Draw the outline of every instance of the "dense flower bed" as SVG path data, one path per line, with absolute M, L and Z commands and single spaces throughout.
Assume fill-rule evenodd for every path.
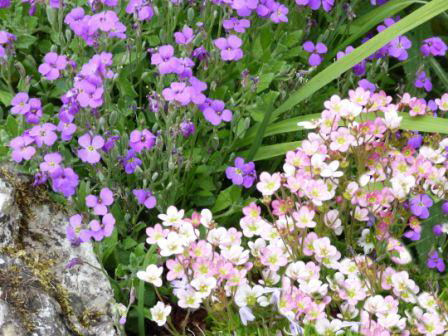
M 286 334 L 443 335 L 448 333 L 446 265 L 448 241 L 446 179 L 448 141 L 435 132 L 448 134 L 446 120 L 448 105 L 446 61 L 448 31 L 441 15 L 428 23 L 412 11 L 439 2 L 424 18 L 447 5 L 435 0 L 428 4 L 382 0 L 97 0 L 82 1 L 0 0 L 0 161 L 14 161 L 18 170 L 34 175 L 34 187 L 52 190 L 51 196 L 69 210 L 67 238 L 73 246 L 92 242 L 116 294 L 117 329 L 130 335 L 203 333 L 207 334 L 268 335 Z M 406 15 L 422 22 L 411 32 L 401 25 Z M 381 37 L 383 42 L 368 52 L 361 49 Z M 66 267 L 74 268 L 83 260 L 74 259 Z

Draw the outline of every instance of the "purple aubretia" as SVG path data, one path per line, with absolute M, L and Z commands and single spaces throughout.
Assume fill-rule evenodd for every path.
M 108 208 L 106 208 L 112 204 L 114 200 L 112 191 L 108 188 L 103 188 L 100 192 L 100 193 L 99 197 L 98 197 L 94 195 L 90 195 L 86 196 L 86 203 L 87 207 L 92 208 L 95 215 L 104 215 L 108 212 Z
M 433 251 L 429 256 L 427 262 L 427 264 L 428 268 L 432 269 L 436 268 L 439 272 L 444 272 L 445 270 L 445 264 L 443 260 L 439 255 L 437 251 Z
M 12 155 L 11 153 L 12 158 L 15 162 L 19 163 L 23 160 L 27 161 L 33 157 L 36 152 L 35 147 L 31 146 L 34 142 L 33 138 L 27 135 L 23 135 L 12 139 L 9 144 L 12 150 Z
M 60 71 L 64 70 L 68 63 L 66 57 L 62 55 L 58 55 L 58 54 L 54 52 L 50 52 L 45 55 L 44 59 L 44 63 L 39 66 L 38 70 L 46 79 L 51 81 L 60 78 Z
M 203 114 L 205 119 L 213 125 L 216 126 L 223 122 L 230 122 L 233 117 L 232 111 L 225 109 L 225 105 L 223 101 L 219 100 L 215 100 L 207 99 L 205 103 L 199 106 L 199 108 Z
M 429 208 L 433 205 L 433 201 L 432 200 L 428 195 L 424 194 L 420 194 L 411 199 L 409 202 L 410 209 L 413 214 L 421 219 L 425 219 L 429 217 L 430 213 L 429 212 Z
M 156 203 L 156 199 L 150 190 L 140 189 L 136 189 L 132 191 L 137 200 L 139 204 L 143 204 L 146 208 L 151 209 L 155 207 Z
M 414 83 L 415 87 L 419 88 L 423 88 L 426 90 L 425 91 L 429 92 L 431 91 L 433 86 L 432 85 L 431 79 L 428 77 L 425 71 L 419 71 L 417 74 L 417 75 L 416 79 Z
M 243 56 L 243 52 L 240 48 L 242 44 L 242 40 L 235 35 L 230 35 L 226 38 L 219 38 L 214 40 L 214 44 L 219 50 L 220 48 L 220 53 L 222 60 L 227 61 L 235 61 L 240 60 Z
M 326 54 L 328 50 L 325 44 L 319 42 L 315 44 L 314 43 L 310 41 L 306 41 L 303 45 L 303 47 L 306 52 L 311 53 L 309 57 L 308 61 L 311 66 L 317 66 L 321 64 L 322 60 L 322 54 Z
M 255 164 L 252 162 L 245 163 L 243 158 L 237 157 L 234 162 L 235 166 L 233 167 L 228 167 L 226 170 L 226 177 L 231 180 L 233 184 L 237 185 L 241 185 L 246 188 L 250 188 L 253 184 L 255 182 L 256 178 Z
M 334 5 L 334 0 L 295 0 L 296 4 L 300 6 L 307 6 L 311 8 L 313 10 L 318 10 L 322 5 L 322 7 L 327 13 L 331 10 Z
M 146 129 L 141 130 L 143 131 L 136 130 L 132 131 L 130 135 L 130 139 L 129 146 L 137 153 L 141 152 L 143 149 L 148 150 L 154 147 L 156 139 L 155 135 L 148 130 Z
M 95 164 L 101 160 L 101 156 L 99 150 L 104 146 L 104 140 L 101 136 L 97 135 L 92 138 L 90 134 L 86 133 L 78 139 L 78 142 L 81 147 L 78 151 L 78 157 L 83 161 L 91 164 Z
M 174 34 L 175 42 L 178 44 L 182 45 L 186 45 L 192 42 L 194 37 L 194 35 L 193 30 L 189 27 L 184 27 L 181 32 L 175 32 Z
M 390 42 L 389 48 L 388 51 L 389 55 L 396 58 L 400 61 L 404 61 L 408 58 L 408 54 L 407 49 L 411 48 L 412 44 L 410 40 L 405 36 L 399 36 Z
M 90 221 L 89 225 L 90 229 L 90 236 L 96 240 L 97 241 L 99 241 L 106 237 L 109 237 L 112 233 L 114 228 L 115 222 L 115 218 L 109 213 L 102 217 L 101 221 L 95 219 L 95 220 Z
M 125 157 L 122 158 L 121 161 L 125 170 L 126 174 L 130 174 L 134 173 L 137 168 L 141 165 L 142 161 L 136 156 L 135 151 L 131 149 L 132 150 L 129 150 Z
M 89 230 L 84 229 L 82 222 L 82 216 L 79 214 L 75 214 L 69 218 L 69 224 L 66 229 L 66 232 L 67 238 L 71 243 L 71 244 L 76 246 L 80 244 L 80 243 L 87 242 L 90 238 L 90 234 Z
M 54 171 L 50 176 L 52 180 L 52 186 L 54 191 L 62 193 L 65 197 L 69 197 L 75 194 L 79 181 L 78 175 L 74 172 L 72 168 L 59 168 Z
M 55 153 L 49 153 L 44 156 L 44 160 L 45 161 L 40 164 L 40 170 L 43 172 L 47 172 L 50 174 L 54 172 L 61 167 L 60 163 L 62 162 L 62 156 L 57 152 L 53 152 Z
M 423 41 L 422 45 L 420 49 L 420 50 L 424 56 L 445 56 L 446 52 L 448 49 L 447 45 L 445 43 L 441 38 L 437 37 L 432 37 Z

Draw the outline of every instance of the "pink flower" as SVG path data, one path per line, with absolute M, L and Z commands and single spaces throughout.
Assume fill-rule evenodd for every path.
M 330 149 L 334 151 L 337 151 L 344 152 L 348 151 L 349 147 L 354 144 L 355 141 L 355 137 L 351 134 L 349 129 L 344 127 L 340 127 L 337 131 L 333 132 L 332 132 L 330 136 L 332 141 L 330 145 Z

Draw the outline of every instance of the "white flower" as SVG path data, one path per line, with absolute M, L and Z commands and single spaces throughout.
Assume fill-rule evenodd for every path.
M 211 291 L 216 287 L 217 282 L 215 278 L 213 277 L 198 277 L 191 281 L 191 286 L 197 290 L 198 295 L 204 298 L 210 295 Z
M 305 129 L 315 129 L 317 126 L 320 120 L 318 119 L 316 120 L 306 121 L 298 122 L 297 125 L 298 126 Z
M 210 228 L 210 224 L 213 222 L 213 217 L 212 212 L 208 209 L 204 209 L 201 211 L 200 222 L 204 227 L 209 228 Z
M 376 314 L 380 313 L 380 314 L 388 312 L 387 311 L 387 307 L 385 303 L 384 298 L 380 295 L 376 295 L 368 298 L 367 299 L 364 304 L 363 309 L 372 314 Z
M 240 313 L 241 322 L 244 324 L 242 325 L 247 325 L 247 322 L 255 320 L 255 317 L 249 307 L 243 307 L 239 309 L 239 315 Z
M 337 332 L 343 327 L 342 323 L 339 319 L 335 319 L 330 322 L 328 319 L 324 318 L 322 319 L 318 319 L 315 326 L 316 327 L 316 331 L 321 335 L 327 335 L 338 334 Z
M 240 286 L 239 286 L 235 294 L 234 298 L 235 302 L 239 307 L 252 306 L 261 301 L 261 302 L 264 300 L 260 300 L 265 291 L 264 291 L 263 287 L 259 285 L 255 285 L 254 287 L 250 287 L 249 285 L 245 284 Z
M 306 228 L 313 228 L 316 226 L 316 222 L 312 221 L 315 215 L 314 211 L 309 209 L 307 206 L 303 206 L 297 211 L 293 212 L 293 218 L 294 218 L 296 222 L 296 226 L 301 229 Z
M 151 316 L 151 320 L 157 323 L 158 326 L 163 326 L 166 322 L 167 318 L 171 312 L 172 309 L 170 305 L 165 305 L 163 302 L 159 301 L 155 306 L 150 309 Z
M 166 214 L 160 214 L 159 213 L 158 218 L 162 220 L 164 222 L 162 224 L 166 226 L 178 225 L 182 223 L 183 222 L 184 210 L 179 210 L 174 206 L 169 206 L 167 210 Z
M 340 171 L 338 171 L 339 165 L 340 165 L 339 161 L 335 160 L 336 161 L 333 161 L 328 164 L 324 164 L 321 170 L 320 175 L 323 177 L 333 177 L 335 178 L 340 177 L 344 174 Z
M 199 308 L 202 301 L 202 298 L 200 294 L 195 291 L 191 289 L 189 290 L 180 290 L 176 293 L 179 299 L 178 304 L 181 308 L 190 308 L 195 309 Z
M 397 130 L 399 127 L 402 120 L 402 118 L 398 114 L 396 105 L 388 105 L 388 108 L 384 109 L 384 118 L 382 119 L 387 128 L 391 130 Z
M 406 175 L 400 174 L 395 176 L 390 180 L 390 181 L 392 185 L 392 190 L 396 197 L 400 199 L 404 199 L 409 193 L 412 187 L 414 187 L 416 182 L 415 178 L 411 175 Z
M 358 245 L 363 248 L 365 253 L 367 254 L 371 252 L 373 250 L 374 246 L 370 233 L 370 230 L 368 229 L 363 229 L 361 236 L 358 240 Z
M 327 212 L 324 217 L 324 221 L 325 225 L 333 230 L 336 235 L 338 235 L 342 234 L 343 230 L 342 222 L 339 218 L 339 214 L 338 210 L 334 209 Z
M 136 275 L 141 280 L 152 284 L 157 287 L 160 287 L 162 284 L 161 274 L 163 273 L 163 267 L 157 267 L 157 265 L 152 264 L 147 267 L 145 271 L 138 271 Z
M 262 196 L 270 196 L 274 194 L 276 190 L 280 189 L 281 183 L 281 177 L 279 173 L 275 173 L 272 175 L 266 172 L 262 172 L 260 175 L 260 182 L 258 182 L 256 186 L 259 191 L 264 195 Z
M 175 254 L 179 254 L 183 252 L 184 248 L 182 240 L 180 236 L 175 232 L 170 232 L 167 237 L 166 239 L 159 240 L 158 242 L 158 246 L 159 246 L 161 250 L 160 252 L 161 256 L 167 257 L 172 255 Z

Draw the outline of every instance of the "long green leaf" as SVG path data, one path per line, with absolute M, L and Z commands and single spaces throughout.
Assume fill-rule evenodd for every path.
M 267 159 L 283 155 L 289 151 L 294 150 L 301 145 L 301 141 L 296 141 L 294 142 L 290 142 L 272 145 L 269 145 L 260 147 L 257 153 L 252 160 L 254 161 L 258 161 Z M 248 151 L 237 154 L 240 156 L 247 157 Z
M 371 55 L 393 39 L 413 29 L 448 9 L 448 0 L 432 0 L 432 1 L 416 10 L 398 22 L 377 35 L 356 49 L 350 54 L 342 58 L 329 66 L 312 78 L 307 84 L 294 93 L 281 105 L 274 111 L 265 114 L 265 117 L 261 124 L 253 125 L 257 130 L 255 140 L 248 154 L 250 153 L 249 159 L 255 156 L 258 149 L 261 143 L 260 139 L 265 136 L 266 130 L 271 118 L 274 120 L 287 111 L 304 100 L 308 98 L 317 91 L 335 79 L 367 57 Z
M 281 121 L 277 123 L 269 125 L 266 129 L 265 136 L 275 135 L 278 134 L 298 131 L 305 129 L 302 127 L 300 127 L 296 124 L 303 121 L 309 121 L 320 118 L 320 113 L 315 114 L 309 114 L 289 119 Z M 240 148 L 252 143 L 256 136 L 256 129 L 251 129 L 246 135 L 244 139 L 238 144 Z

